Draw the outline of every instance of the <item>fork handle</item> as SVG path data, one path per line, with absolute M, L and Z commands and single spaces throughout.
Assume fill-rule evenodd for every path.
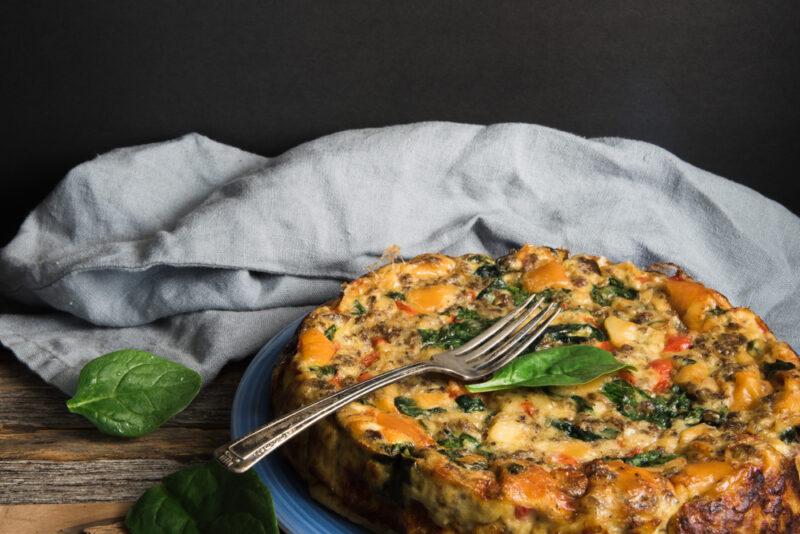
M 441 370 L 437 365 L 428 360 L 407 365 L 387 372 L 336 392 L 311 404 L 289 413 L 214 451 L 214 457 L 229 470 L 238 473 L 243 473 L 281 445 L 320 420 L 333 413 L 343 406 L 375 390 L 405 378 L 418 374 Z

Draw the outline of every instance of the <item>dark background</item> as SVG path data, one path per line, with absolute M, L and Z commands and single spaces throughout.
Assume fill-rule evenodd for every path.
M 0 245 L 12 238 L 25 214 L 39 202 L 71 166 L 114 147 L 166 139 L 192 131 L 265 155 L 275 155 L 298 143 L 342 129 L 437 119 L 477 123 L 516 121 L 540 123 L 586 136 L 620 136 L 653 142 L 700 167 L 748 185 L 800 214 L 800 187 L 796 178 L 800 162 L 800 2 L 655 2 L 429 1 L 148 1 L 82 1 L 4 2 L 0 8 L 2 171 Z

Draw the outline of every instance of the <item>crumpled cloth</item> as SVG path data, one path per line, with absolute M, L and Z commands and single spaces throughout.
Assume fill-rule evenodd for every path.
M 800 219 L 782 206 L 745 187 L 699 169 L 648 143 L 614 138 L 588 139 L 536 125 L 508 124 L 482 126 L 436 122 L 342 132 L 309 142 L 274 158 L 264 158 L 195 134 L 160 143 L 114 150 L 73 168 L 47 199 L 28 216 L 17 235 L 0 253 L 0 292 L 9 299 L 47 312 L 0 314 L 0 341 L 40 376 L 67 392 L 73 391 L 79 371 L 87 361 L 106 352 L 127 347 L 148 350 L 188 365 L 209 381 L 226 362 L 252 354 L 286 323 L 339 293 L 341 282 L 363 274 L 377 263 L 387 246 L 398 245 L 404 258 L 425 252 L 502 254 L 527 241 L 644 264 L 670 260 L 729 297 L 735 305 L 749 306 L 763 316 L 779 337 L 798 347 L 800 307 Z

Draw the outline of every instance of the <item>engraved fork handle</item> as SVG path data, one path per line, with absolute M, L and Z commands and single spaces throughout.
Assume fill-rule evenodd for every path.
M 333 413 L 343 406 L 375 390 L 408 377 L 423 373 L 444 371 L 441 367 L 430 361 L 411 364 L 392 370 L 346 388 L 306 406 L 289 413 L 261 427 L 237 440 L 214 450 L 214 457 L 229 470 L 238 473 L 246 471 L 281 445 L 320 420 Z

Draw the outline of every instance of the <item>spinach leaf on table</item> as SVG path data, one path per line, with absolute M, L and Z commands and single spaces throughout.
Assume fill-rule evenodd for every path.
M 125 437 L 137 437 L 151 432 L 189 405 L 200 389 L 202 377 L 193 370 L 145 351 L 126 349 L 103 355 L 87 363 L 80 372 L 77 391 L 66 403 L 69 411 L 81 415 L 90 421 L 101 431 L 108 434 Z
M 584 345 L 564 345 L 522 355 L 505 366 L 497 372 L 488 381 L 465 386 L 471 392 L 495 391 L 521 387 L 565 386 L 583 384 L 603 375 L 625 369 L 629 366 L 615 359 L 611 353 L 595 347 Z
M 132 507 L 126 516 L 125 523 L 131 534 L 236 534 L 245 532 L 255 534 L 279 534 L 271 496 L 254 471 L 239 475 L 231 473 L 215 462 L 203 465 L 187 468 L 167 476 L 160 484 L 147 490 Z

